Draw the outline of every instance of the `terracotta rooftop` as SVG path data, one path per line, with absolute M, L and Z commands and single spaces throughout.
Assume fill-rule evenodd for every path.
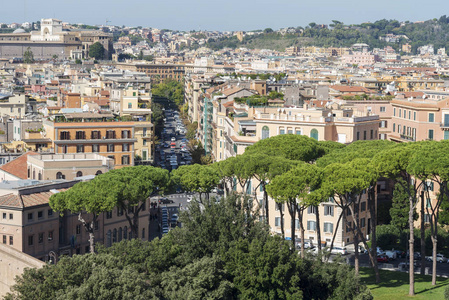
M 11 193 L 6 195 L 0 196 L 0 205 L 5 206 L 21 208 L 30 207 L 49 203 L 49 199 L 54 193 L 50 191 L 46 191 L 44 192 L 34 193 L 25 195 L 15 194 Z M 58 191 L 62 192 L 68 189 L 58 189 Z
M 28 179 L 27 160 L 27 156 L 29 155 L 33 155 L 38 154 L 38 153 L 30 151 L 25 153 L 17 158 L 7 163 L 0 167 L 2 170 L 19 178 L 24 179 Z

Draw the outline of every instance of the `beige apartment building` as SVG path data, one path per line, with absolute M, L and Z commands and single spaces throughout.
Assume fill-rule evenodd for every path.
M 80 181 L 50 181 L 18 180 L 0 183 L 0 218 L 2 243 L 44 261 L 49 261 L 52 256 L 57 258 L 62 255 L 84 254 L 89 252 L 88 235 L 78 218 L 77 214 L 66 213 L 62 218 L 58 212 L 53 211 L 49 205 L 49 200 L 52 194 L 64 191 Z M 95 241 L 109 246 L 124 239 L 131 239 L 129 224 L 122 210 L 116 208 L 109 212 L 101 214 L 94 226 Z M 150 215 L 150 199 L 146 199 L 144 208 L 139 215 L 139 238 L 147 241 L 149 237 Z M 88 221 L 90 216 L 86 214 L 82 216 Z

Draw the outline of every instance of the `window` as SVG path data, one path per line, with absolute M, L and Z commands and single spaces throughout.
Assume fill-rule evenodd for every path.
M 70 132 L 66 131 L 61 131 L 60 134 L 60 140 L 70 140 Z
M 372 140 L 374 137 L 374 130 L 370 130 L 370 139 Z
M 278 217 L 275 217 L 275 225 L 276 227 L 280 227 L 281 226 L 281 222 L 280 219 L 282 218 Z
M 447 131 L 444 131 L 444 138 L 443 136 L 444 140 L 449 140 L 449 131 L 445 130 Z
M 367 132 L 365 131 L 364 130 L 363 139 L 366 140 L 367 136 Z
M 49 231 L 48 234 L 48 241 L 53 241 L 53 231 Z
M 76 225 L 76 233 L 77 235 L 81 234 L 81 225 Z
M 281 209 L 283 212 L 284 210 L 284 204 L 282 203 L 276 203 L 275 207 L 275 211 L 279 211 Z
M 92 152 L 94 153 L 98 153 L 99 151 L 99 145 L 97 144 L 93 144 L 92 147 Z
M 60 148 L 61 148 L 61 152 L 65 154 L 67 153 L 67 149 L 68 149 L 67 145 L 61 145 Z
M 29 220 L 27 221 L 32 221 L 33 219 L 33 213 L 28 213 L 27 219 Z
M 366 202 L 362 202 L 361 205 L 361 212 L 366 211 Z
M 38 242 L 39 244 L 43 243 L 44 235 L 44 233 L 39 233 L 38 236 Z
M 112 211 L 108 211 L 110 212 L 106 212 L 106 219 L 111 219 L 112 217 Z
M 123 130 L 121 134 L 122 134 L 122 138 L 124 139 L 131 138 L 131 131 L 129 130 Z
M 128 151 L 129 151 L 129 144 L 123 144 L 122 147 L 122 151 L 125 151 L 123 152 Z
M 393 115 L 396 116 L 396 108 L 394 108 L 393 111 Z
M 3 219 L 7 219 L 7 213 L 3 213 Z
M 146 146 L 147 144 L 147 140 L 145 139 L 143 139 L 143 146 Z M 221 146 L 221 140 L 220 142 L 220 148 Z
M 116 137 L 116 132 L 113 130 L 108 130 L 106 133 L 106 139 L 115 139 Z
M 307 230 L 311 231 L 315 231 L 316 229 L 316 221 L 307 221 Z
M 145 239 L 145 228 L 142 228 L 142 234 L 141 238 L 144 239 Z
M 431 215 L 429 214 L 425 214 L 424 218 L 424 222 L 426 223 L 430 223 L 431 217 Z
M 286 132 L 288 132 L 288 134 L 293 134 L 293 130 L 290 129 Z
M 280 135 L 284 135 L 285 133 L 285 129 L 280 129 Z
M 410 121 L 411 117 L 411 111 L 409 111 L 408 114 L 408 118 Z
M 360 224 L 361 228 L 364 228 L 366 225 L 366 220 L 367 219 L 363 218 L 360 220 Z
M 380 127 L 382 128 L 386 128 L 387 126 L 387 121 L 383 120 L 382 122 L 381 120 Z
M 131 109 L 132 107 L 132 103 L 130 101 L 128 104 L 128 109 Z
M 327 233 L 333 233 L 333 223 L 328 222 L 324 222 L 324 232 Z
M 296 130 L 296 135 L 301 135 L 301 130 Z
M 107 147 L 107 151 L 110 152 L 114 152 L 114 144 L 108 144 Z
M 43 211 L 38 211 L 38 219 L 42 219 L 43 217 Z
M 399 109 L 399 117 L 401 117 L 402 109 Z
M 247 184 L 246 194 L 250 195 L 251 193 L 252 186 L 251 184 L 251 180 L 249 180 Z
M 117 210 L 117 214 L 118 218 L 119 216 L 123 216 L 124 212 L 122 208 L 118 208 Z
M 9 219 L 12 220 L 13 220 L 13 214 L 11 212 L 9 215 Z
M 329 216 L 334 216 L 334 206 L 330 205 L 324 205 L 324 215 L 326 216 L 331 215 Z
M 77 153 L 84 153 L 84 145 L 77 145 Z
M 76 174 L 76 177 L 82 177 L 83 175 L 84 174 L 80 171 L 79 170 Z
M 308 214 L 315 214 L 317 209 L 317 207 L 315 206 L 309 206 L 307 209 Z
M 413 115 L 413 119 L 416 120 L 416 112 L 414 112 Z
M 299 219 L 295 219 L 295 229 L 299 230 L 300 228 L 300 224 Z
M 113 231 L 112 242 L 115 243 L 117 242 L 117 229 L 114 229 Z
M 434 113 L 429 113 L 428 118 L 428 122 L 433 123 L 434 121 Z
M 92 131 L 91 134 L 91 139 L 101 139 L 101 132 L 99 131 Z
M 65 179 L 65 174 L 64 176 L 61 172 L 57 172 L 56 177 L 56 179 Z
M 122 165 L 126 165 L 130 164 L 130 156 L 128 155 L 124 155 L 124 157 L 123 155 L 121 159 L 122 161 Z
M 34 235 L 30 235 L 29 237 L 28 235 L 28 244 L 29 246 L 33 246 L 34 242 Z
M 427 208 L 431 208 L 432 204 L 431 206 L 431 199 L 429 198 L 427 198 L 426 205 Z
M 380 112 L 386 112 L 386 107 L 380 107 Z
M 3 244 L 6 244 L 7 242 L 7 236 L 5 235 L 3 235 Z
M 319 138 L 318 130 L 314 129 L 312 129 L 310 133 L 310 137 L 316 140 L 320 139 Z
M 123 230 L 123 238 L 126 240 L 128 237 L 128 230 L 126 225 Z
M 360 132 L 357 132 L 356 135 L 356 140 L 359 140 L 360 138 Z
M 428 138 L 429 140 L 433 140 L 434 138 L 434 130 L 433 129 L 429 129 L 428 134 Z
M 395 122 L 394 124 L 393 122 L 393 132 L 395 132 L 396 126 Z
M 76 139 L 78 140 L 82 139 L 86 139 L 86 135 L 84 131 L 76 131 Z

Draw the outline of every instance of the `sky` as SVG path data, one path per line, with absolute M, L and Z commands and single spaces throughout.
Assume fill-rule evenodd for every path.
M 449 4 L 447 0 L 429 0 L 424 2 L 419 0 L 378 0 L 374 1 L 356 0 L 249 0 L 158 0 L 54 0 L 0 0 L 0 23 L 18 23 L 35 21 L 45 18 L 56 18 L 68 23 L 82 23 L 92 25 L 105 25 L 107 19 L 109 25 L 142 26 L 162 29 L 183 30 L 194 30 L 245 31 L 269 28 L 276 29 L 287 27 L 305 26 L 312 22 L 319 24 L 331 24 L 333 19 L 348 24 L 359 24 L 365 22 L 372 22 L 382 19 L 395 19 L 399 21 L 422 21 L 440 17 L 445 14 L 449 15 Z

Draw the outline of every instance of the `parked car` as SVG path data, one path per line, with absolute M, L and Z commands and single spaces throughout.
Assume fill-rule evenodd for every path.
M 334 247 L 331 249 L 331 253 L 333 254 L 337 254 L 346 255 L 347 253 L 347 249 L 344 247 Z
M 445 255 L 441 254 L 437 254 L 436 259 L 437 262 L 442 263 L 447 263 L 448 261 L 448 259 L 443 256 Z M 433 256 L 426 256 L 426 260 L 431 261 L 433 261 Z
M 389 261 L 388 257 L 385 255 L 380 255 L 382 256 L 377 256 L 377 261 L 381 263 L 388 263 Z
M 159 200 L 159 204 L 169 204 L 174 203 L 174 201 L 165 197 L 164 198 L 160 198 Z
M 397 254 L 396 251 L 392 250 L 386 250 L 385 252 L 385 256 L 386 256 L 391 260 L 395 260 L 397 258 Z

